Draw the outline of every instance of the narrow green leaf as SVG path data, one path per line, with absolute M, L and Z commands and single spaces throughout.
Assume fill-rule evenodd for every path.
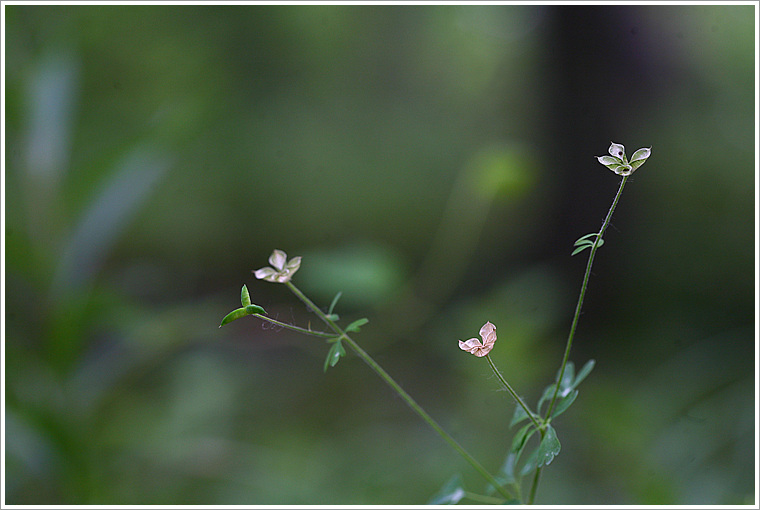
M 537 458 L 538 462 L 537 467 L 541 467 L 545 465 L 549 465 L 557 454 L 560 452 L 561 446 L 556 433 L 553 427 L 547 426 L 545 435 L 540 444 L 537 451 Z
M 579 238 L 574 244 L 576 246 L 584 242 L 589 242 L 593 243 L 593 241 L 589 239 L 590 237 L 599 235 L 595 232 L 593 233 L 587 234 Z
M 330 316 L 333 314 L 334 308 L 342 295 L 342 291 L 339 291 L 335 296 L 332 301 L 328 310 L 327 315 Z M 338 319 L 333 319 L 336 320 Z
M 520 468 L 519 476 L 524 476 L 532 472 L 536 469 L 538 460 L 538 446 L 537 448 L 532 449 L 528 455 L 525 463 L 521 469 Z
M 249 314 L 266 314 L 266 312 L 261 306 L 257 305 L 249 305 L 245 306 L 245 311 Z
M 251 305 L 251 301 L 249 292 L 246 285 L 243 285 L 242 289 L 241 290 L 241 303 L 243 307 L 245 307 L 249 305 Z
M 362 318 L 353 322 L 347 326 L 345 331 L 348 332 L 358 332 L 360 331 L 360 327 L 369 322 L 370 321 L 366 318 Z
M 560 393 L 563 393 L 565 390 L 570 388 L 574 379 L 575 375 L 575 369 L 573 361 L 568 361 L 565 368 L 559 387 L 560 387 Z M 559 377 L 559 370 L 556 376 Z
M 563 397 L 558 399 L 556 404 L 552 412 L 552 418 L 555 418 L 564 412 L 574 402 L 578 395 L 578 390 L 572 390 L 571 392 Z
M 541 397 L 538 402 L 537 407 L 537 412 L 542 415 L 541 407 L 543 403 L 550 400 L 554 394 L 556 386 L 556 382 L 546 387 Z
M 524 420 L 529 418 L 528 414 L 525 411 L 521 405 L 516 405 L 514 413 L 512 419 L 509 425 L 510 428 Z
M 592 246 L 591 244 L 584 244 L 584 245 L 577 248 L 571 253 L 571 256 L 573 256 Z
M 528 440 L 536 431 L 536 430 L 532 423 L 528 423 L 518 430 L 518 431 L 513 438 L 511 446 L 510 451 L 515 453 L 516 457 L 515 462 L 516 462 L 520 455 Z
M 574 389 L 587 377 L 595 365 L 595 360 L 591 359 L 585 364 L 579 372 L 574 381 L 571 387 Z
M 441 489 L 441 490 L 430 499 L 427 504 L 432 505 L 439 505 L 456 504 L 464 498 L 466 493 L 465 492 L 462 479 L 460 475 L 456 473 Z
M 238 308 L 225 316 L 222 321 L 219 327 L 221 327 L 239 318 L 249 315 L 245 308 Z
M 323 369 L 326 373 L 328 366 L 333 367 L 337 364 L 341 357 L 345 355 L 346 352 L 342 345 L 342 342 L 338 341 L 333 343 L 326 357 Z

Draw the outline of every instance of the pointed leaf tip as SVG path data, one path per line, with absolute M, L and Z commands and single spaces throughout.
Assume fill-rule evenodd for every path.
M 221 327 L 235 320 L 245 316 L 249 315 L 245 308 L 239 308 L 234 310 L 225 316 L 222 321 L 219 327 Z
M 249 305 L 245 307 L 245 310 L 247 314 L 266 314 L 266 311 L 261 306 L 257 305 Z
M 333 367 L 337 364 L 341 357 L 345 356 L 346 352 L 340 340 L 336 341 L 338 342 L 333 343 L 327 354 L 323 368 L 323 371 L 326 372 L 328 367 Z
M 249 305 L 251 305 L 251 301 L 249 292 L 245 283 L 242 287 L 241 292 L 241 303 L 243 307 L 245 307 Z
M 358 332 L 360 331 L 360 327 L 364 325 L 370 321 L 366 318 L 362 318 L 353 322 L 346 327 L 346 332 Z

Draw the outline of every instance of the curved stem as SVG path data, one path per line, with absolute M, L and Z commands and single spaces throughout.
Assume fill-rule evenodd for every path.
M 510 394 L 517 403 L 521 406 L 538 430 L 541 430 L 541 426 L 536 418 L 525 403 L 503 377 L 490 357 L 490 354 L 486 354 L 485 358 L 486 358 L 494 373 L 504 387 Z
M 416 413 L 425 421 L 453 448 L 484 478 L 503 496 L 508 500 L 512 498 L 508 491 L 502 487 L 496 479 L 428 414 L 385 370 L 332 320 L 289 280 L 286 285 L 297 297 L 320 317 L 341 339 L 346 341 L 356 354 L 402 398 L 412 409 Z
M 534 504 L 537 488 L 540 478 L 542 467 L 538 467 L 535 472 L 531 488 L 529 495 L 528 504 L 530 505 Z
M 335 334 L 325 332 L 315 331 L 290 324 L 276 320 L 261 314 L 253 314 L 253 316 L 281 327 L 295 331 L 301 333 L 313 336 L 330 339 L 335 339 Z

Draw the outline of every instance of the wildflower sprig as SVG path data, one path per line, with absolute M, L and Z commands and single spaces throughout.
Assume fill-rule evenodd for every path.
M 342 293 L 336 294 L 326 314 L 290 281 L 301 266 L 301 257 L 287 258 L 285 251 L 275 250 L 269 258 L 270 266 L 253 271 L 256 277 L 270 282 L 284 284 L 328 327 L 329 331 L 317 331 L 281 322 L 268 316 L 263 308 L 252 303 L 246 285 L 241 290 L 241 307 L 229 313 L 222 321 L 220 327 L 234 320 L 248 315 L 295 331 L 325 339 L 331 345 L 324 363 L 324 370 L 337 364 L 346 354 L 343 342 L 364 361 L 379 376 L 426 422 L 488 482 L 484 495 L 465 490 L 461 476 L 453 476 L 429 504 L 456 504 L 465 497 L 482 503 L 511 504 L 523 502 L 521 477 L 534 473 L 527 502 L 533 504 L 543 467 L 549 465 L 562 448 L 552 421 L 574 404 L 578 394 L 577 387 L 589 374 L 596 363 L 591 359 L 577 372 L 569 357 L 596 251 L 605 243 L 603 237 L 628 179 L 651 156 L 651 148 L 638 149 L 628 160 L 623 145 L 612 142 L 608 150 L 609 155 L 596 157 L 601 164 L 622 177 L 618 191 L 599 231 L 584 235 L 575 242 L 572 256 L 590 248 L 589 256 L 562 361 L 555 380 L 544 389 L 533 411 L 505 379 L 489 355 L 497 341 L 496 326 L 488 320 L 480 329 L 480 339 L 474 337 L 458 343 L 461 349 L 479 358 L 485 358 L 496 377 L 517 404 L 509 428 L 516 426 L 527 420 L 515 433 L 505 460 L 497 475 L 493 476 L 479 463 L 424 410 L 367 352 L 363 350 L 349 334 L 357 332 L 369 321 L 365 318 L 357 320 L 345 327 L 338 325 L 339 317 L 334 309 Z M 537 435 L 538 443 L 530 451 L 527 447 L 530 439 Z
M 337 323 L 338 315 L 333 312 L 341 293 L 334 297 L 327 314 L 316 305 L 297 287 L 292 283 L 291 278 L 300 266 L 301 258 L 297 257 L 288 262 L 286 253 L 280 250 L 275 250 L 268 260 L 275 268 L 263 268 L 254 272 L 257 278 L 272 282 L 285 284 L 293 293 L 331 329 L 332 333 L 315 331 L 290 325 L 290 329 L 314 336 L 324 337 L 328 342 L 333 344 L 329 351 L 324 367 L 333 366 L 345 355 L 345 349 L 341 346 L 343 341 L 409 405 L 411 409 L 433 428 L 435 432 L 469 463 L 489 484 L 493 491 L 498 492 L 502 497 L 499 502 L 514 501 L 513 495 L 508 492 L 496 478 L 492 475 L 466 450 L 451 436 L 347 333 L 358 332 L 362 326 L 369 321 L 365 318 L 356 320 L 343 329 Z M 262 313 L 236 315 L 237 310 L 225 317 L 222 325 L 242 316 L 248 315 L 280 325 L 286 325 L 268 317 Z M 233 314 L 237 316 L 228 320 L 225 320 Z
M 634 152 L 629 162 L 625 154 L 625 147 L 621 144 L 612 143 L 608 150 L 609 155 L 596 157 L 599 162 L 617 174 L 626 177 L 630 175 L 637 169 L 644 164 L 651 154 L 651 148 L 641 148 Z M 587 249 L 592 248 L 596 249 L 600 247 L 604 244 L 603 231 L 585 234 L 574 243 L 575 248 L 571 254 L 573 256 Z
M 552 420 L 568 409 L 578 396 L 577 385 L 586 378 L 595 365 L 594 360 L 589 360 L 576 376 L 573 363 L 568 360 L 596 252 L 604 243 L 603 237 L 629 176 L 651 156 L 651 148 L 643 148 L 636 151 L 629 161 L 626 157 L 624 145 L 612 142 L 608 150 L 609 156 L 596 157 L 599 162 L 622 177 L 618 191 L 599 231 L 584 235 L 575 242 L 575 248 L 571 255 L 575 255 L 587 249 L 591 249 L 562 362 L 555 382 L 546 387 L 536 406 L 536 412 L 532 412 L 506 381 L 496 367 L 489 354 L 496 340 L 495 327 L 489 320 L 481 329 L 482 343 L 475 338 L 459 342 L 460 348 L 479 357 L 485 357 L 497 378 L 517 402 L 510 428 L 530 418 L 529 423 L 521 427 L 514 436 L 511 447 L 499 476 L 503 482 L 511 485 L 517 494 L 521 494 L 520 477 L 534 472 L 533 480 L 528 498 L 529 505 L 534 502 L 542 468 L 550 463 L 560 450 L 561 446 L 555 430 L 551 424 Z M 530 437 L 539 433 L 539 443 L 528 456 L 522 467 L 518 470 L 517 465 Z M 452 490 L 437 496 L 443 499 L 465 492 L 462 486 L 452 482 L 447 486 Z M 547 408 L 542 416 L 542 409 L 545 404 Z
M 623 176 L 631 175 L 636 169 L 643 165 L 651 154 L 651 148 L 642 148 L 635 151 L 631 157 L 630 161 L 627 160 L 625 153 L 625 147 L 621 144 L 617 144 L 611 141 L 611 145 L 608 150 L 609 155 L 596 157 L 599 162 L 617 174 Z
M 288 282 L 300 267 L 301 261 L 301 257 L 295 257 L 288 262 L 287 255 L 283 250 L 274 250 L 272 254 L 269 258 L 269 262 L 275 268 L 269 267 L 264 267 L 253 272 L 257 278 L 276 283 L 283 283 Z
M 635 151 L 629 162 L 626 158 L 624 145 L 611 142 L 608 152 L 610 156 L 596 157 L 600 163 L 622 177 L 618 191 L 598 233 L 583 236 L 579 241 L 592 238 L 595 240 L 586 246 L 581 244 L 574 254 L 586 248 L 590 248 L 589 256 L 565 349 L 562 362 L 555 383 L 547 388 L 544 394 L 552 393 L 545 415 L 547 420 L 555 413 L 555 405 L 559 411 L 568 395 L 563 388 L 563 381 L 567 381 L 566 372 L 571 373 L 573 366 L 569 361 L 569 356 L 573 342 L 596 252 L 603 242 L 603 236 L 608 226 L 628 179 L 632 173 L 647 161 L 651 154 L 651 148 L 643 148 Z M 528 502 L 533 503 L 542 469 L 539 465 L 535 472 Z M 593 366 L 587 363 L 576 378 L 576 384 L 586 376 Z

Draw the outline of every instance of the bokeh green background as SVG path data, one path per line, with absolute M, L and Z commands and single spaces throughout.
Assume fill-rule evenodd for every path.
M 5 13 L 5 484 L 8 504 L 424 504 L 456 472 L 474 492 L 483 490 L 483 480 L 354 355 L 323 374 L 324 341 L 267 328 L 252 318 L 218 328 L 221 318 L 238 305 L 241 284 L 248 284 L 253 301 L 281 320 L 317 327 L 317 320 L 283 287 L 252 278 L 275 247 L 304 258 L 294 282 L 322 306 L 343 291 L 337 310 L 345 321 L 369 317 L 357 339 L 444 427 L 493 472 L 501 465 L 512 438 L 508 425 L 514 408 L 483 361 L 460 351 L 456 341 L 474 336 L 487 319 L 497 324 L 499 339 L 491 356 L 514 387 L 533 404 L 559 365 L 588 253 L 570 258 L 574 239 L 599 228 L 620 180 L 596 161 L 614 140 L 629 150 L 652 145 L 652 157 L 630 178 L 595 265 L 571 360 L 598 362 L 575 404 L 556 424 L 563 451 L 543 474 L 537 504 L 756 504 L 754 226 L 755 176 L 755 9 L 754 5 L 588 6 L 483 5 L 363 6 L 144 6 L 4 5 Z

